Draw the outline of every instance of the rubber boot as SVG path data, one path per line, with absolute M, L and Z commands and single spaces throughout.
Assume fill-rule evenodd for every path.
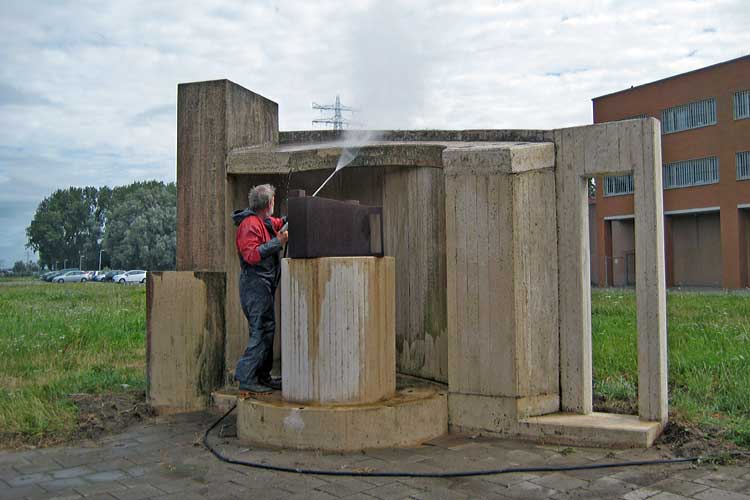
M 257 383 L 240 384 L 239 386 L 240 398 L 255 397 L 261 397 L 269 395 L 273 392 L 273 389 L 265 385 L 255 382 Z

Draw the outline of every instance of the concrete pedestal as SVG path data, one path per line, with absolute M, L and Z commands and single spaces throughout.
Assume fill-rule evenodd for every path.
M 284 259 L 282 266 L 282 397 L 241 400 L 238 405 L 238 436 L 245 441 L 300 449 L 355 450 L 367 448 L 415 445 L 446 433 L 448 426 L 447 394 L 436 388 L 404 388 L 396 393 L 395 326 L 395 260 L 391 257 L 333 257 L 313 259 Z
M 447 433 L 448 427 L 447 394 L 437 389 L 421 387 L 415 387 L 397 391 L 389 400 L 371 404 L 306 406 L 283 401 L 278 396 L 264 399 L 245 399 L 238 402 L 237 432 L 239 437 L 246 442 L 297 449 L 319 449 L 331 451 L 353 451 L 371 448 L 387 448 L 401 446 L 415 446 Z
M 330 257 L 313 259 L 284 259 L 282 266 L 282 363 L 283 400 L 296 403 L 341 404 L 371 403 L 391 397 L 395 391 L 395 260 L 391 257 Z

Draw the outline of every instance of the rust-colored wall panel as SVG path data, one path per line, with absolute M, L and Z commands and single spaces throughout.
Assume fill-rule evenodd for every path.
M 703 214 L 676 216 L 672 216 L 672 223 L 674 282 L 674 286 L 721 286 L 722 274 L 721 257 L 720 220 L 719 214 Z
M 612 262 L 613 286 L 623 286 L 634 285 L 635 281 L 635 272 L 633 255 L 635 251 L 635 234 L 634 219 L 612 221 Z

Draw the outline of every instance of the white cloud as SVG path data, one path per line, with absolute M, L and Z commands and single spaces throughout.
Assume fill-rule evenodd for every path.
M 7 261 L 22 256 L 25 228 L 37 202 L 57 188 L 72 185 L 115 185 L 146 178 L 175 180 L 175 112 L 177 83 L 226 77 L 279 103 L 281 130 L 312 128 L 312 101 L 331 102 L 339 92 L 344 103 L 363 109 L 357 118 L 374 127 L 413 128 L 551 128 L 591 122 L 592 97 L 747 54 L 750 49 L 750 10 L 744 0 L 667 1 L 561 0 L 426 1 L 218 1 L 189 4 L 175 1 L 87 2 L 27 2 L 5 0 L 0 8 L 0 203 L 17 224 L 3 226 L 0 239 L 16 250 L 14 255 L 0 255 Z

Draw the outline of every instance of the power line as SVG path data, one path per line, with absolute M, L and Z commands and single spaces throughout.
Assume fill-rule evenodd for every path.
M 342 112 L 349 112 L 351 113 L 359 111 L 357 109 L 347 106 L 341 105 L 340 99 L 339 95 L 336 95 L 335 104 L 325 104 L 323 105 L 312 102 L 312 109 L 316 109 L 322 112 L 325 111 L 332 111 L 334 112 L 333 116 L 311 120 L 313 124 L 318 124 L 333 125 L 333 130 L 339 131 L 346 127 L 347 127 L 356 123 L 343 117 Z

